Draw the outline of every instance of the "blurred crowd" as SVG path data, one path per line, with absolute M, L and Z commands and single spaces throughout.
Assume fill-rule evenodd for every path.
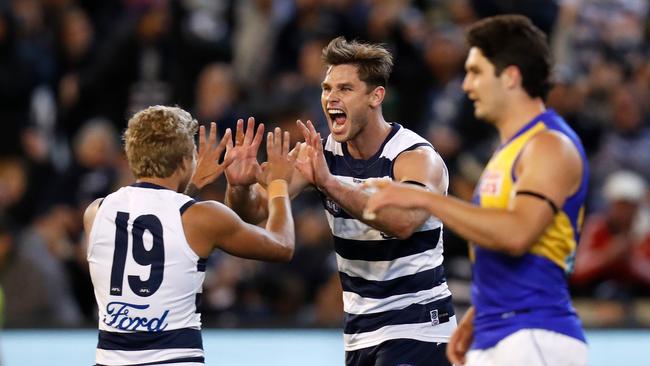
M 268 127 L 282 126 L 298 140 L 295 119 L 312 120 L 323 134 L 328 130 L 320 105 L 320 85 L 324 72 L 319 53 L 329 40 L 338 35 L 386 44 L 396 58 L 383 115 L 427 137 L 448 163 L 451 175 L 450 194 L 469 200 L 481 169 L 499 142 L 491 127 L 474 119 L 471 104 L 461 90 L 465 54 L 463 28 L 482 17 L 503 13 L 527 14 L 548 35 L 556 57 L 555 85 L 547 104 L 567 119 L 584 141 L 591 163 L 590 197 L 571 285 L 576 296 L 627 302 L 650 294 L 650 85 L 650 6 L 646 0 L 390 0 L 0 0 L 0 170 L 0 284 L 4 293 L 5 327 L 55 327 L 94 326 L 97 316 L 86 261 L 81 218 L 87 203 L 133 181 L 121 149 L 120 135 L 129 117 L 137 110 L 154 104 L 177 105 L 190 111 L 202 125 L 216 120 L 220 131 L 251 115 Z M 217 253 L 209 259 L 202 310 L 205 326 L 244 327 L 339 327 L 342 323 L 342 306 L 331 236 L 316 193 L 306 192 L 294 201 L 297 241 L 295 258 L 288 264 L 264 264 Z M 469 303 L 468 285 L 471 275 L 466 243 L 447 230 L 445 246 L 447 276 L 458 306 Z M 226 182 L 222 179 L 205 189 L 200 198 L 222 200 Z

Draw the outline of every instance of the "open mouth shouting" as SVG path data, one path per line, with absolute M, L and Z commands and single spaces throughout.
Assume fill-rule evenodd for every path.
M 332 123 L 332 133 L 339 134 L 343 132 L 347 118 L 346 113 L 342 109 L 334 108 L 328 108 L 327 111 L 330 119 Z

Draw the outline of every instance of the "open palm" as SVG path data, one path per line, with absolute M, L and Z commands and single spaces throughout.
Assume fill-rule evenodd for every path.
M 220 164 L 219 159 L 227 143 L 231 138 L 231 132 L 228 128 L 219 144 L 217 146 L 217 136 L 216 138 L 217 128 L 216 123 L 212 122 L 210 127 L 209 138 L 206 140 L 206 133 L 204 125 L 199 127 L 199 143 L 198 152 L 196 160 L 196 166 L 190 182 L 198 189 L 199 189 L 215 181 L 224 171 L 224 170 L 230 163 L 228 157 Z
M 323 146 L 321 136 L 315 129 L 310 120 L 305 124 L 298 120 L 297 123 L 302 132 L 305 139 L 305 145 L 306 153 L 300 154 L 296 163 L 296 167 L 304 177 L 308 181 L 313 185 L 319 188 L 324 187 L 329 179 L 334 179 L 330 172 L 323 154 Z
M 294 149 L 291 154 L 289 150 L 290 139 L 290 135 L 288 131 L 282 132 L 280 128 L 276 127 L 274 131 L 267 134 L 267 156 L 268 160 L 266 165 L 265 186 L 268 186 L 273 180 L 280 179 L 290 183 L 294 170 L 296 154 Z
M 244 123 L 242 119 L 238 119 L 236 130 L 234 147 L 231 139 L 226 146 L 226 157 L 232 162 L 225 170 L 225 175 L 228 181 L 231 186 L 248 186 L 255 183 L 260 170 L 260 166 L 257 160 L 257 155 L 260 144 L 262 140 L 264 129 L 264 125 L 260 124 L 255 132 L 255 121 L 253 117 L 248 118 L 246 131 L 244 132 L 243 125 Z

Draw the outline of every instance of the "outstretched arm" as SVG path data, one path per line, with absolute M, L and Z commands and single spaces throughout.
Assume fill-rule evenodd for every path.
M 293 171 L 293 158 L 288 155 L 288 133 L 285 133 L 284 141 L 280 130 L 276 129 L 275 133 L 269 133 L 267 140 L 267 150 L 269 158 L 269 171 L 266 182 L 269 188 L 267 204 L 269 216 L 265 229 L 244 222 L 231 210 L 222 204 L 212 201 L 198 203 L 189 208 L 183 216 L 183 222 L 187 238 L 193 249 L 202 257 L 208 256 L 214 248 L 219 248 L 233 255 L 246 258 L 273 261 L 289 261 L 293 255 L 295 239 L 293 220 L 288 195 L 287 183 Z
M 410 186 L 379 182 L 372 184 L 380 190 L 368 201 L 367 212 L 373 212 L 385 206 L 395 206 L 405 208 L 424 208 L 441 219 L 449 227 L 463 237 L 481 246 L 513 255 L 523 255 L 553 220 L 554 213 L 547 201 L 527 195 L 516 195 L 511 209 L 492 209 L 478 207 L 455 198 L 447 197 Z M 578 189 L 582 175 L 582 163 L 578 152 L 569 140 L 565 137 L 553 132 L 542 132 L 530 141 L 522 153 L 515 171 L 519 179 L 513 191 L 530 191 L 538 193 L 546 197 L 558 207 L 562 207 L 566 199 Z
M 224 205 L 215 201 L 208 201 L 197 203 L 188 209 L 183 216 L 183 220 L 186 236 L 193 250 L 201 257 L 208 257 L 214 248 L 219 248 L 232 255 L 244 258 L 271 261 L 287 261 L 292 259 L 294 248 L 293 221 L 288 201 L 284 202 L 281 198 L 276 198 L 277 203 L 268 203 L 275 207 L 273 225 L 268 225 L 264 228 L 244 222 L 237 214 Z

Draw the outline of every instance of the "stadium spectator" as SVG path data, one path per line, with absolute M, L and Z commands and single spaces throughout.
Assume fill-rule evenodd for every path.
M 638 228 L 641 211 L 648 192 L 646 182 L 640 175 L 627 171 L 618 171 L 606 178 L 602 194 L 607 203 L 602 211 L 589 217 L 585 225 L 577 253 L 574 272 L 571 279 L 576 289 L 588 292 L 582 294 L 599 298 L 629 300 L 634 292 L 636 284 L 634 272 L 640 270 L 640 274 L 646 273 L 639 261 L 647 261 L 647 246 L 644 242 L 648 240 L 649 228 Z

